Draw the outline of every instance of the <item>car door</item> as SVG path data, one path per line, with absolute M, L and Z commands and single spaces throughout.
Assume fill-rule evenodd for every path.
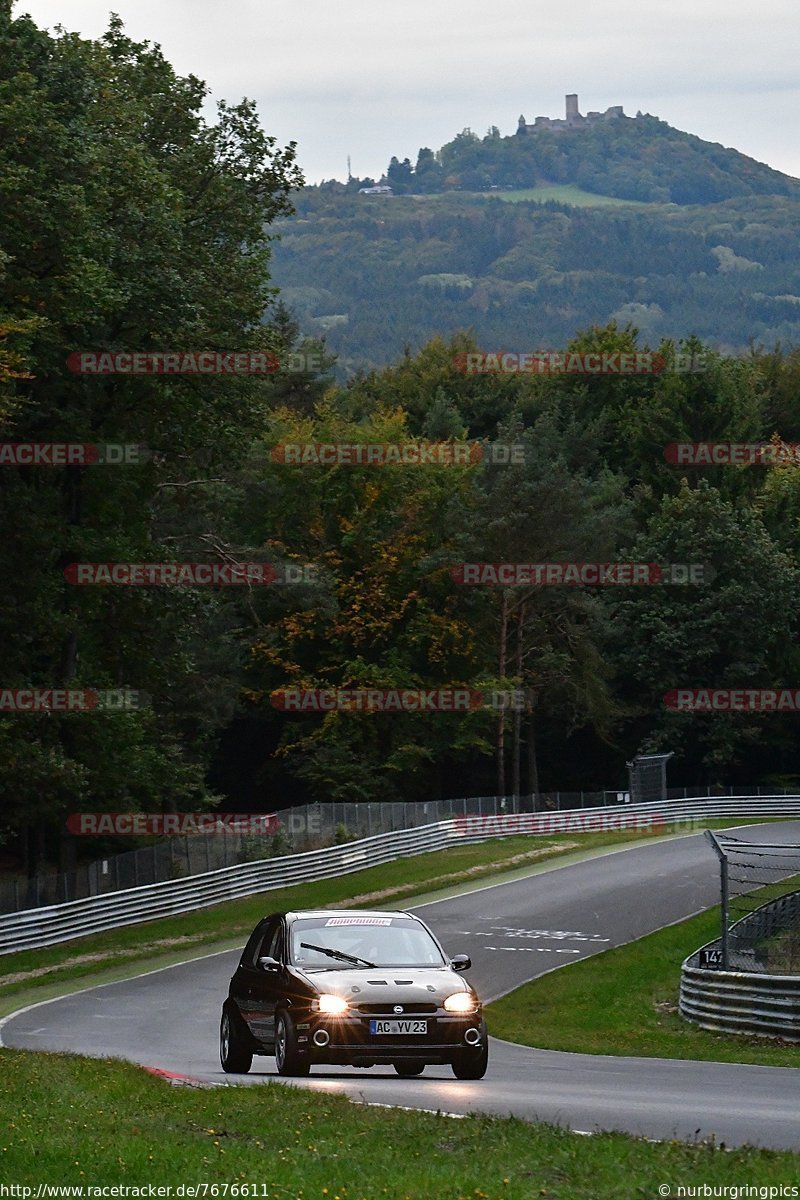
M 256 947 L 252 964 L 248 967 L 250 1019 L 249 1023 L 253 1036 L 266 1045 L 272 1045 L 274 1038 L 274 1018 L 276 1003 L 284 983 L 285 944 L 284 925 L 282 918 L 276 917 L 267 922 L 260 945 Z M 278 966 L 264 968 L 258 963 L 265 957 L 273 958 Z
M 261 921 L 250 936 L 244 949 L 230 984 L 229 995 L 247 1026 L 251 1029 L 253 974 L 253 966 L 260 947 L 264 939 L 266 921 Z
M 267 955 L 282 960 L 276 950 L 280 951 L 282 944 L 282 920 L 274 916 L 263 924 L 259 936 L 254 936 L 248 944 L 239 969 L 238 1000 L 240 1011 L 255 1040 L 271 1046 L 274 1036 L 274 1013 L 281 972 L 274 970 L 265 970 L 258 961 Z

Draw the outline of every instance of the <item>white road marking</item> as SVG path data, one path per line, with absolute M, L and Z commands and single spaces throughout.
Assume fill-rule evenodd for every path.
M 476 937 L 493 937 L 499 932 L 504 938 L 516 938 L 534 940 L 550 940 L 561 941 L 565 940 L 594 943 L 608 944 L 611 940 L 598 934 L 592 934 L 575 931 L 527 929 L 494 925 L 489 932 L 459 931 L 461 936 Z
M 484 948 L 491 951 L 501 950 L 502 951 L 527 952 L 534 952 L 578 955 L 581 951 L 570 949 L 557 949 L 550 947 L 507 946 L 492 946 L 488 945 Z

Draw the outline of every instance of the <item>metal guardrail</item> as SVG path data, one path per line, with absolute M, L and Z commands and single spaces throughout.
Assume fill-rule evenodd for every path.
M 309 852 L 229 867 L 190 877 L 7 915 L 0 922 L 0 953 L 46 946 L 117 927 L 174 915 L 286 886 L 350 873 L 406 856 L 444 848 L 457 837 L 452 822 L 441 822 L 431 826 L 381 835 L 360 841 Z
M 223 833 L 172 836 L 130 850 L 108 855 L 67 872 L 39 873 L 31 877 L 0 881 L 0 914 L 57 904 L 211 872 L 218 869 L 293 853 L 310 851 L 356 839 L 405 830 L 468 814 L 486 815 L 517 810 L 520 806 L 514 797 L 475 797 L 438 801 L 421 801 L 306 804 L 264 816 L 268 827 L 260 833 L 237 832 L 226 826 Z M 543 798 L 546 807 L 558 807 L 563 799 L 566 807 L 581 807 L 586 796 L 590 803 L 605 803 L 601 795 L 557 793 L 553 804 Z
M 522 834 L 539 835 L 631 829 L 665 829 L 671 825 L 732 817 L 800 817 L 800 796 L 699 798 L 545 813 L 513 813 L 494 816 L 467 815 L 411 829 L 377 835 L 341 845 L 263 861 L 232 866 L 189 877 L 5 915 L 0 920 L 0 953 L 51 945 L 101 931 L 186 912 L 289 885 L 351 873 L 402 857 L 438 850 L 454 844 Z
M 690 957 L 682 964 L 679 1009 L 681 1015 L 701 1027 L 714 1031 L 775 1037 L 792 1042 L 800 1042 L 800 976 L 770 975 L 691 967 Z M 719 943 L 709 943 L 711 949 Z
M 769 974 L 765 963 L 758 960 L 755 948 L 750 952 L 753 960 L 751 970 L 729 970 L 698 966 L 702 954 L 721 950 L 722 940 L 718 938 L 702 947 L 686 958 L 681 969 L 679 1011 L 685 1018 L 706 1029 L 731 1033 L 778 1037 L 789 1042 L 800 1042 L 800 974 Z M 800 908 L 800 891 L 795 891 L 769 901 L 732 926 L 730 934 L 734 940 L 741 931 L 752 941 L 773 936 L 794 921 Z

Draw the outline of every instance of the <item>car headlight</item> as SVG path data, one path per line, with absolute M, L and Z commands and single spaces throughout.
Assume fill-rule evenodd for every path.
M 476 1011 L 478 1004 L 476 997 L 472 993 L 464 991 L 452 994 L 445 999 L 443 1006 L 446 1011 L 454 1013 L 470 1013 Z
M 340 1015 L 348 1010 L 348 1002 L 343 998 L 337 995 L 328 993 L 322 993 L 318 998 L 318 1009 L 320 1013 L 324 1013 L 330 1015 Z

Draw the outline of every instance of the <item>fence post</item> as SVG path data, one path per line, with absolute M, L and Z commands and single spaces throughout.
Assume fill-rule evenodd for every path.
M 705 833 L 720 861 L 721 919 L 721 935 L 720 939 L 722 956 L 722 970 L 729 970 L 729 892 L 728 863 L 727 856 L 714 833 L 707 829 Z
M 723 970 L 729 970 L 729 895 L 728 862 L 727 857 L 723 856 L 721 860 L 721 906 L 722 914 L 721 919 L 722 927 L 721 934 L 722 962 Z

